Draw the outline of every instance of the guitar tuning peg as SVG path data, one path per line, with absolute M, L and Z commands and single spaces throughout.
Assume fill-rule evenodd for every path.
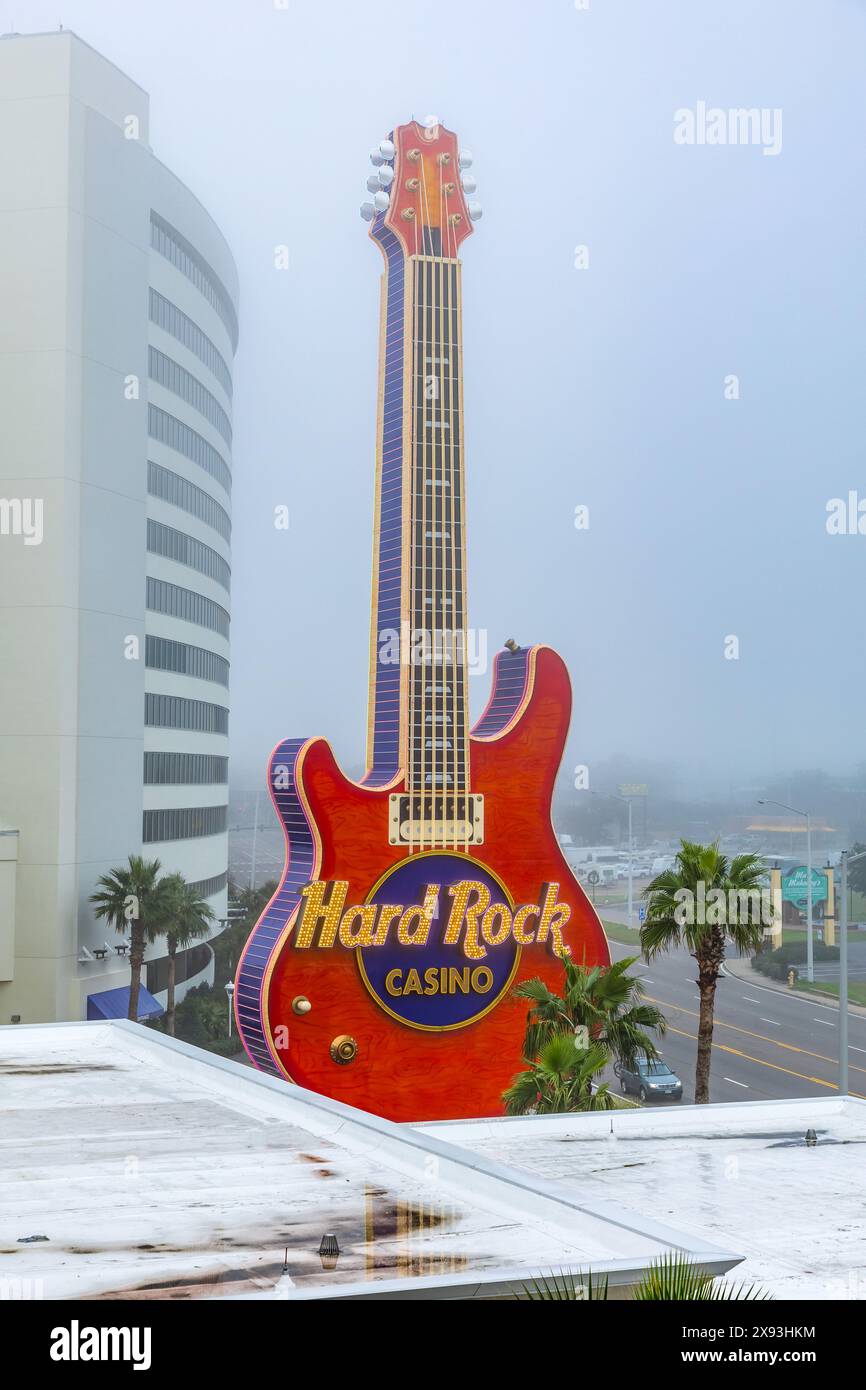
M 461 182 L 463 190 L 468 193 L 474 193 L 477 188 L 477 182 L 473 174 L 463 174 L 461 177 Z
M 383 212 L 388 209 L 390 202 L 390 196 L 385 190 L 380 190 L 374 195 L 373 204 L 376 211 Z
M 381 187 L 378 173 L 374 173 L 369 176 L 366 181 L 366 188 L 371 193 L 377 192 Z
M 370 161 L 375 167 L 379 167 L 385 163 L 385 159 L 378 149 L 374 149 L 370 154 Z
M 471 221 L 478 221 L 483 215 L 483 207 L 477 202 L 473 201 L 468 204 L 468 210 Z
M 467 149 L 460 151 L 458 157 L 458 165 L 461 170 L 469 169 L 473 163 L 473 157 L 471 151 Z
M 360 214 L 363 219 L 368 222 L 372 221 L 376 214 L 376 210 L 372 202 L 366 201 L 361 204 L 360 209 Z
M 392 168 L 388 165 L 384 165 L 378 171 L 377 177 L 379 184 L 382 188 L 388 189 L 393 182 L 394 178 L 394 173 Z
M 378 148 L 378 152 L 383 161 L 387 162 L 393 160 L 395 153 L 395 147 L 392 141 L 386 139 L 381 142 Z

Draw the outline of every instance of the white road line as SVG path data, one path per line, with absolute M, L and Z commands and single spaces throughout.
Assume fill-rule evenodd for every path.
M 759 1005 L 761 1001 L 752 997 L 748 996 L 742 996 L 740 997 L 749 1002 L 753 1002 Z
M 856 1051 L 860 1053 L 866 1053 L 866 1049 L 852 1046 L 854 1045 L 849 1045 L 849 1050 Z
M 835 1025 L 832 1021 L 818 1018 L 813 1018 L 813 1021 L 815 1021 L 825 1025 L 826 1026 L 835 1027 Z
M 738 1086 L 745 1089 L 750 1089 L 745 1083 L 738 1082 L 731 1078 L 725 1077 L 723 1079 L 733 1085 Z
M 759 1021 L 762 1021 L 768 1024 L 772 1024 L 774 1026 L 782 1026 L 778 1021 L 772 1020 L 768 1018 L 763 1017 L 759 1017 Z

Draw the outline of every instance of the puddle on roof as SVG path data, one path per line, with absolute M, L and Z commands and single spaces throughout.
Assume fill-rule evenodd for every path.
M 231 1261 L 230 1249 L 245 1250 L 248 1259 L 205 1270 L 196 1269 L 146 1278 L 126 1287 L 84 1297 L 84 1301 L 114 1299 L 190 1299 L 275 1290 L 284 1274 L 288 1276 L 287 1287 L 311 1283 L 352 1282 L 386 1276 L 413 1278 L 462 1271 L 468 1266 L 467 1256 L 434 1247 L 437 1236 L 455 1230 L 462 1217 L 461 1209 L 452 1205 L 403 1201 L 381 1187 L 366 1187 L 360 1204 L 336 1217 L 326 1209 L 294 1225 L 270 1231 L 266 1239 L 239 1231 L 209 1244 L 137 1244 L 131 1250 L 144 1256 L 195 1255 L 217 1259 L 223 1251 Z M 335 1233 L 341 1252 L 334 1269 L 326 1269 L 317 1251 L 323 1234 Z M 66 1247 L 67 1253 L 92 1254 L 110 1248 L 115 1258 L 124 1247 L 76 1247 Z M 274 1258 L 258 1263 L 248 1257 L 257 1249 L 274 1251 Z
M 0 1062 L 0 1075 L 9 1076 L 19 1075 L 24 1076 L 41 1076 L 61 1074 L 66 1075 L 79 1073 L 102 1072 L 119 1069 L 113 1064 L 53 1063 L 34 1063 L 24 1066 L 14 1063 L 6 1063 Z

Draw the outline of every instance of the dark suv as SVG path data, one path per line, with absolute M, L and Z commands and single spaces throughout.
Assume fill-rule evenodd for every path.
M 683 1092 L 682 1082 L 662 1058 L 657 1058 L 651 1061 L 640 1059 L 631 1071 L 620 1064 L 615 1064 L 614 1073 L 619 1079 L 623 1095 L 636 1094 L 642 1102 L 652 1100 L 681 1101 Z

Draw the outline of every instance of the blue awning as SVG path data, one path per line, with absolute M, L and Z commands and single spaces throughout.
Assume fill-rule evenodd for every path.
M 88 995 L 86 1016 L 88 1020 L 111 1019 L 119 1019 L 128 1018 L 130 987 L 122 987 Z M 164 1009 L 142 984 L 139 989 L 138 1012 L 139 1020 L 157 1017 L 163 1015 Z

